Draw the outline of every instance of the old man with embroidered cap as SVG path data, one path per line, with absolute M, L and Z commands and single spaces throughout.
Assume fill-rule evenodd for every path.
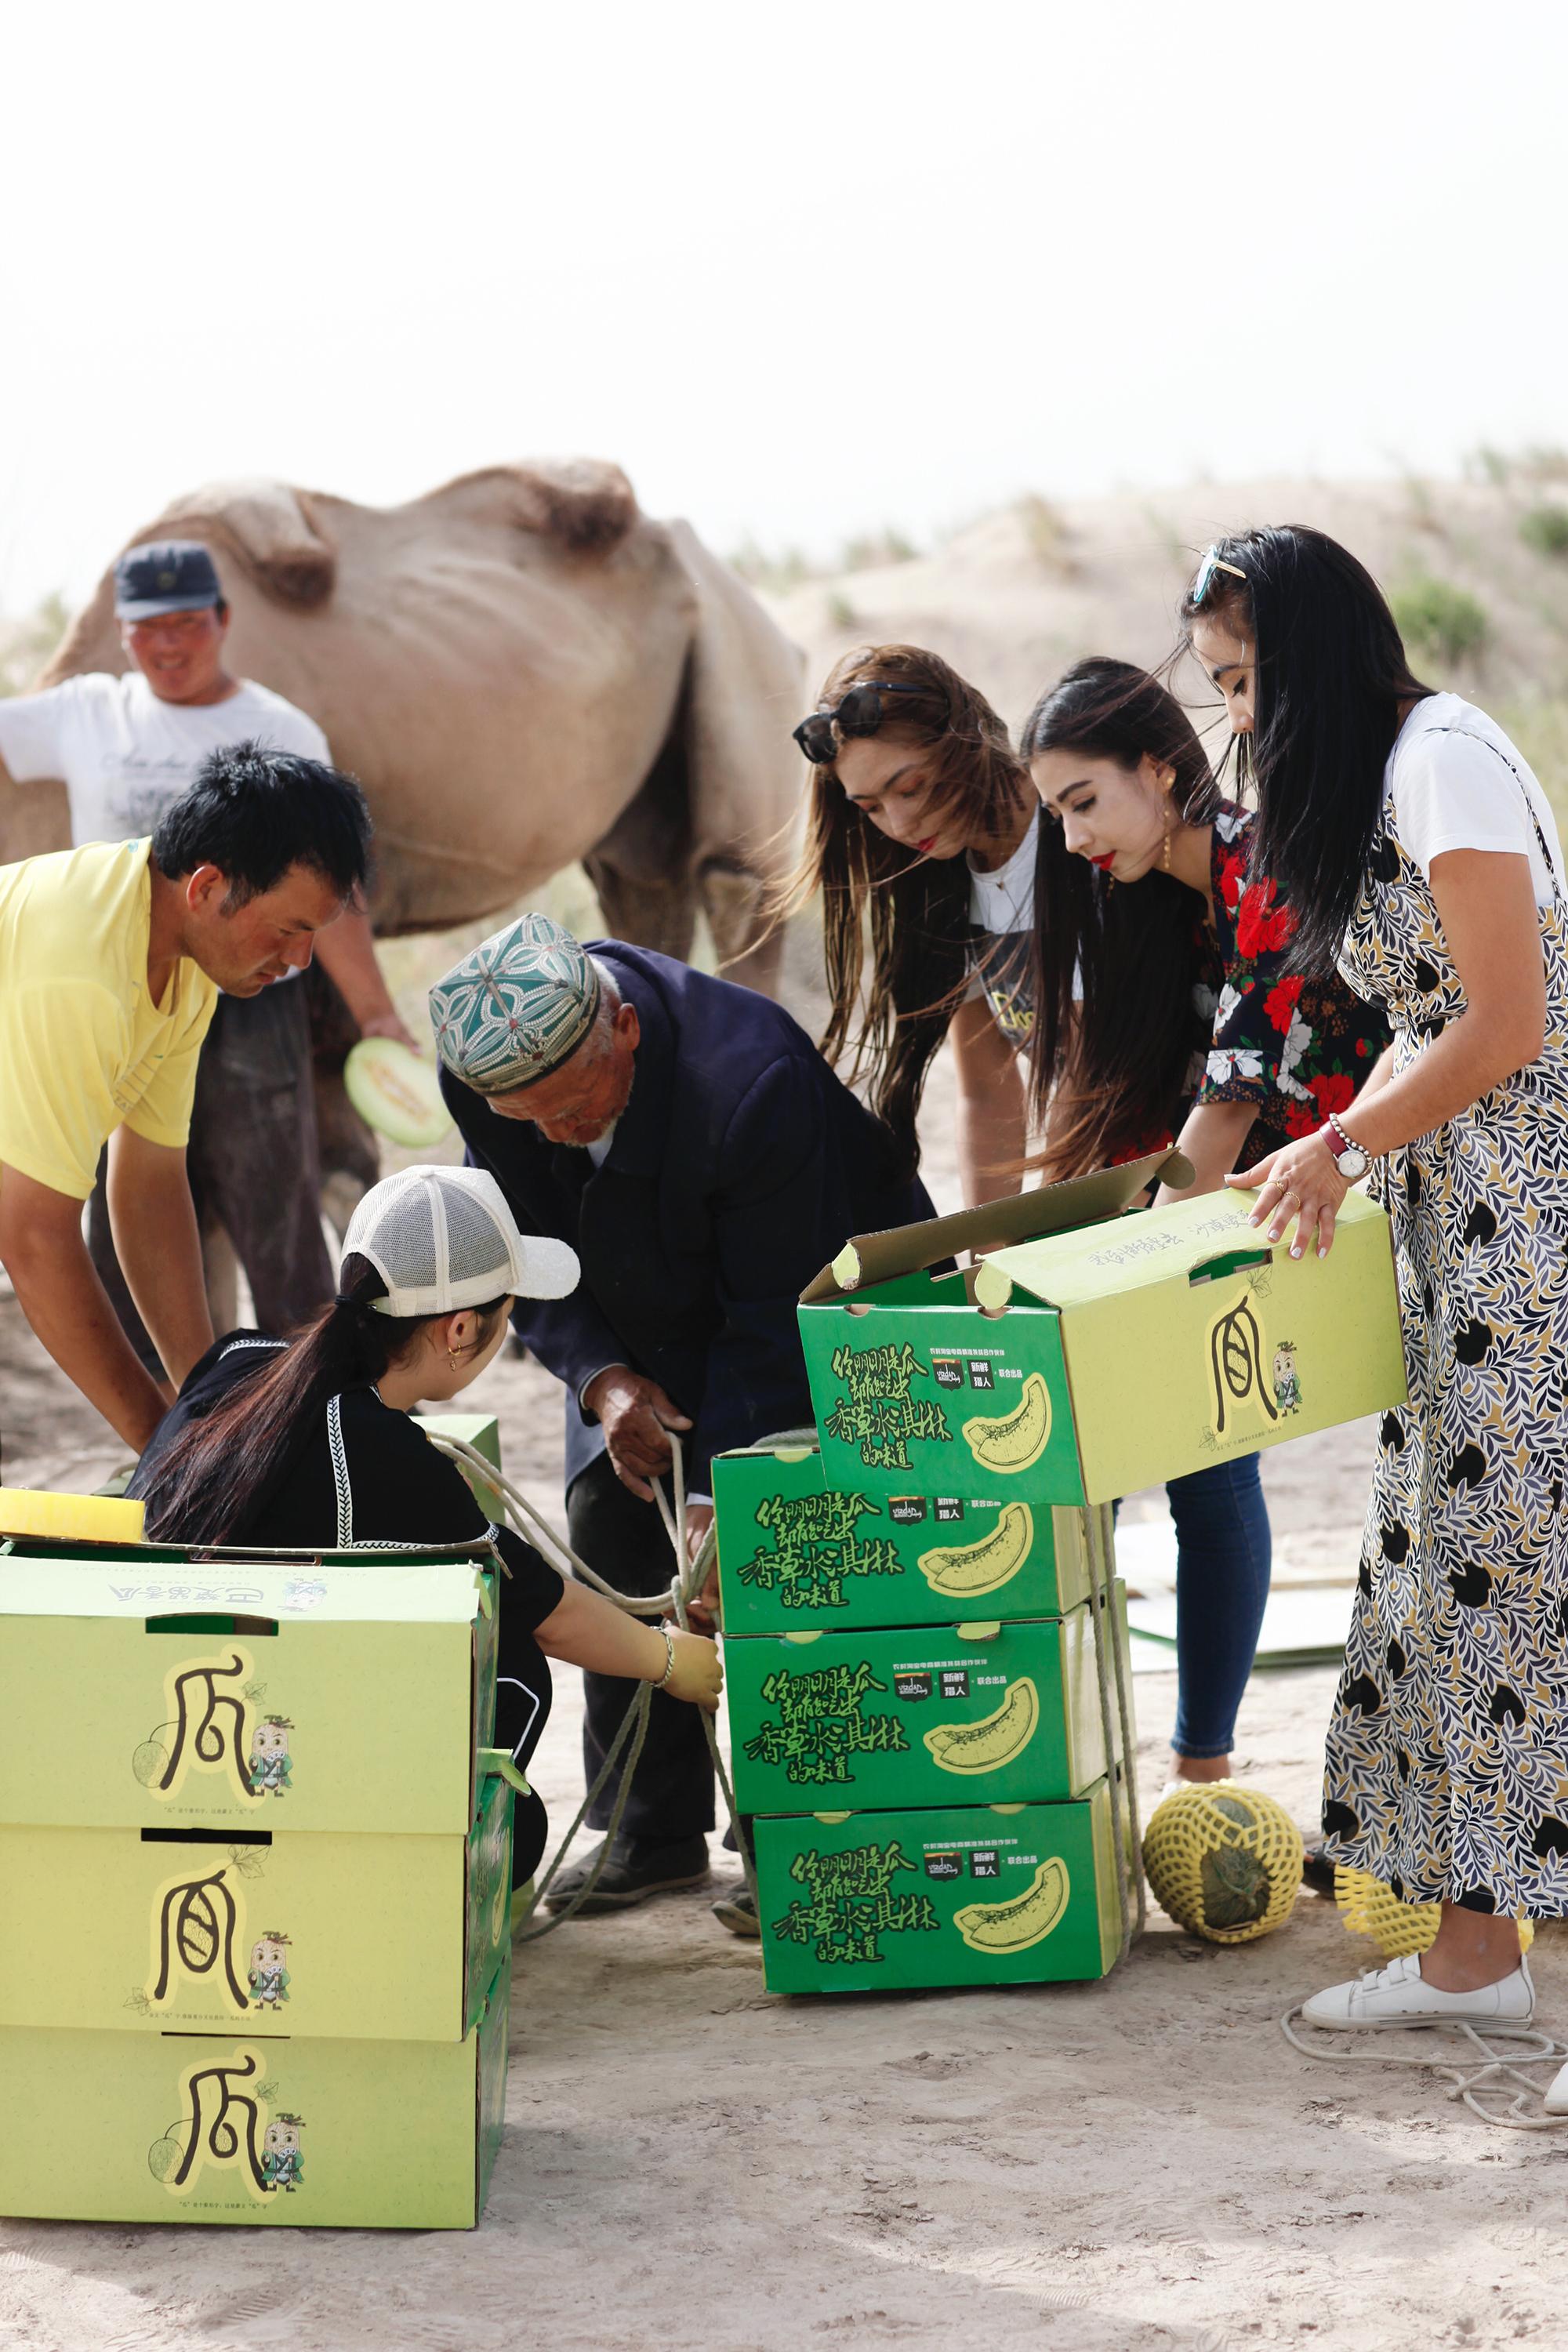
M 543 915 L 515 920 L 458 963 L 430 992 L 443 1088 L 473 1162 L 495 1174 L 523 1228 L 569 1242 L 583 1266 L 579 1289 L 561 1301 L 518 1300 L 514 1328 L 566 1390 L 568 1522 L 575 1549 L 628 1595 L 655 1592 L 668 1583 L 673 1566 L 650 1484 L 671 1466 L 670 1432 L 681 1433 L 694 1529 L 706 1530 L 711 1455 L 811 1422 L 795 1312 L 799 1292 L 851 1234 L 900 1224 L 931 1213 L 922 1188 L 900 1174 L 891 1137 L 826 1066 L 805 1031 L 773 1001 L 656 952 L 609 940 L 583 945 Z M 711 1771 L 700 1726 L 658 1697 L 617 1844 L 588 1907 L 610 1910 L 706 1877 L 713 1805 Z M 632 1686 L 588 1674 L 585 1758 L 592 1779 L 624 1714 Z M 591 1818 L 603 1828 L 615 1801 L 612 1781 Z

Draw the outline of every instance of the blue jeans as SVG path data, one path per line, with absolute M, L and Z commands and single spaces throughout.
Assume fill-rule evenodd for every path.
M 1168 1483 L 1166 1490 L 1177 1538 L 1177 1714 L 1173 1745 L 1178 1756 L 1210 1759 L 1231 1753 L 1237 1712 L 1250 1673 L 1271 1579 L 1271 1532 L 1261 1485 L 1258 1455 L 1219 1463 Z

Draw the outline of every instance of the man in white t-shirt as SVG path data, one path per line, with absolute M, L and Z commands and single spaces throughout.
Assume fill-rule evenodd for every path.
M 223 666 L 229 615 L 211 552 L 197 541 L 166 541 L 132 548 L 116 564 L 116 606 L 129 672 L 79 675 L 41 692 L 0 701 L 0 764 L 16 784 L 60 779 L 68 795 L 74 845 L 149 835 L 209 752 L 246 740 L 331 764 L 323 730 L 302 711 L 259 684 L 233 677 Z M 314 1313 L 331 1295 L 334 1282 L 320 1224 L 320 1172 L 306 992 L 288 984 L 249 998 L 222 997 L 200 1063 L 187 1157 L 197 1214 L 225 1227 L 246 1270 L 261 1327 L 282 1332 Z M 319 940 L 317 952 L 363 1034 L 407 1037 L 378 969 L 367 914 L 353 906 Z M 156 1358 L 113 1256 L 101 1180 L 89 1213 L 92 1259 L 133 1344 L 150 1367 Z

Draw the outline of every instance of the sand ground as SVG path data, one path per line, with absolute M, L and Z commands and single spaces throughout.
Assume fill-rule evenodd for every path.
M 617 1919 L 570 1924 L 517 1958 L 506 2137 L 483 2226 L 473 2235 L 211 2231 L 0 2221 L 0 2352 L 172 2352 L 237 2344 L 310 2352 L 473 2352 L 541 2347 L 768 2352 L 809 2346 L 1056 2345 L 1078 2352 L 1318 2344 L 1345 2352 L 1556 2338 L 1568 2137 L 1512 2135 L 1478 2122 L 1423 2074 L 1317 2066 L 1285 2046 L 1276 2021 L 1296 1999 L 1373 1957 L 1312 1896 L 1265 1942 L 1223 1950 L 1184 1935 L 1157 1912 L 1127 1964 L 1098 1986 L 786 2002 L 763 1995 L 756 1948 L 731 1940 L 693 1892 Z M 9 1480 L 89 1486 L 120 1451 L 60 1381 L 7 1300 L 0 1300 L 0 1421 Z M 1371 1449 L 1364 1427 L 1303 1440 L 1271 1455 L 1267 1473 L 1280 1550 L 1341 1570 L 1354 1559 Z M 1237 1769 L 1311 1824 L 1332 1673 L 1326 1668 L 1255 1675 L 1241 1715 Z M 560 1457 L 558 1391 L 534 1366 L 502 1360 L 469 1395 L 501 1413 L 508 1462 L 542 1505 L 553 1501 Z M 578 1797 L 576 1675 L 566 1669 L 534 1776 L 561 1827 Z M 1174 1677 L 1137 1677 L 1144 1810 L 1162 1782 Z M 1548 1927 L 1535 1956 L 1542 2018 L 1568 2027 L 1568 1938 Z

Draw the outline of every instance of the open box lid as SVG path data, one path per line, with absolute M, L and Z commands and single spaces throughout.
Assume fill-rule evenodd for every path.
M 1018 1193 L 973 1210 L 852 1239 L 801 1294 L 801 1305 L 826 1304 L 876 1284 L 928 1268 L 963 1250 L 991 1249 L 1094 1226 L 1120 1217 L 1155 1181 L 1184 1189 L 1194 1173 L 1184 1156 L 1172 1149 L 1051 1186 Z
M 142 1620 L 154 1616 L 234 1612 L 291 1622 L 470 1623 L 488 1608 L 478 1569 L 472 1560 L 378 1564 L 373 1575 L 357 1566 L 216 1562 L 171 1564 L 167 1560 L 98 1562 L 58 1559 L 36 1559 L 13 1555 L 0 1561 L 0 1617 Z
M 994 1312 L 1005 1306 L 1014 1291 L 1062 1311 L 1174 1279 L 1194 1284 L 1219 1279 L 1289 1257 L 1289 1240 L 1270 1245 L 1264 1230 L 1250 1223 L 1258 1195 L 1212 1192 L 1175 1203 L 1118 1232 L 1074 1231 L 1046 1234 L 989 1255 L 975 1276 L 979 1304 Z M 1383 1221 L 1383 1211 L 1353 1191 L 1336 1214 L 1337 1231 Z

